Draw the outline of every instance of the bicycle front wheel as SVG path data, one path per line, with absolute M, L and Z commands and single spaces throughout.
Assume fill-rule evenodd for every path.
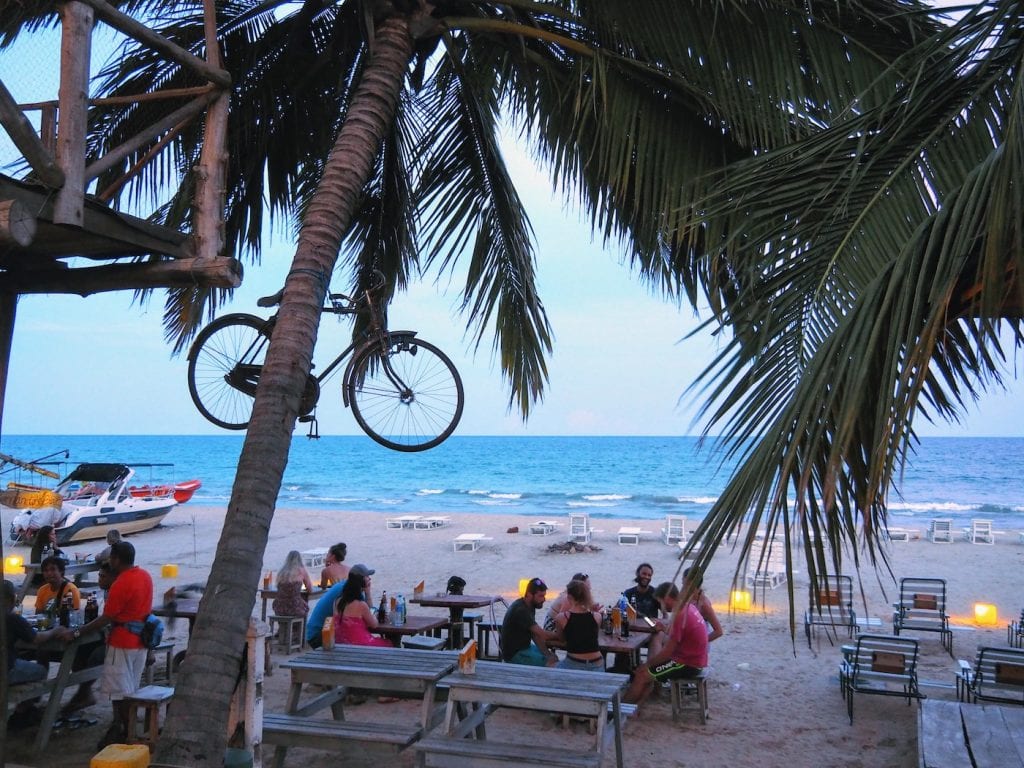
M 368 346 L 353 360 L 347 379 L 348 399 L 357 422 L 366 434 L 380 444 L 397 451 L 413 452 L 426 450 L 439 444 L 452 434 L 461 417 L 464 403 L 463 385 L 455 366 L 445 354 L 436 347 L 409 334 L 390 334 L 385 346 L 376 343 Z
M 190 394 L 199 412 L 211 422 L 225 429 L 239 430 L 247 428 L 250 419 L 257 385 L 269 343 L 269 322 L 253 315 L 235 314 L 217 319 L 201 331 L 189 353 L 188 381 Z

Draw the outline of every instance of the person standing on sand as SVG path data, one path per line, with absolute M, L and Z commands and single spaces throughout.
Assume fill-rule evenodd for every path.
M 325 590 L 334 584 L 346 580 L 350 569 L 343 562 L 347 554 L 347 547 L 345 543 L 341 542 L 330 547 L 325 558 L 325 566 L 321 571 L 320 587 Z
M 502 657 L 505 662 L 538 666 L 554 666 L 558 661 L 557 655 L 547 647 L 546 642 L 558 638 L 556 633 L 547 631 L 537 624 L 534 612 L 545 604 L 547 585 L 539 578 L 533 578 L 528 582 L 524 596 L 514 601 L 506 613 L 500 631 L 500 638 Z
M 659 652 L 649 654 L 646 662 L 637 667 L 623 700 L 628 703 L 640 703 L 648 697 L 656 683 L 680 678 L 695 679 L 708 664 L 708 632 L 699 611 L 693 602 L 687 602 L 680 606 L 664 646 Z M 665 613 L 671 615 L 680 599 L 678 589 L 671 582 L 664 582 L 655 589 L 655 596 Z
M 107 533 L 105 538 L 107 546 L 95 556 L 95 561 L 101 564 L 104 563 L 109 559 L 111 546 L 122 539 L 121 535 L 118 529 L 110 529 Z
M 109 564 L 115 576 L 101 615 L 79 629 L 61 628 L 54 630 L 55 636 L 67 642 L 89 633 L 98 632 L 111 625 L 103 671 L 100 681 L 100 690 L 110 696 L 113 710 L 113 723 L 97 745 L 98 750 L 111 743 L 122 743 L 126 736 L 125 725 L 127 712 L 122 700 L 139 688 L 148 653 L 138 632 L 134 632 L 125 625 L 141 626 L 153 606 L 153 582 L 149 573 L 135 565 L 135 548 L 130 542 L 120 541 L 111 546 Z

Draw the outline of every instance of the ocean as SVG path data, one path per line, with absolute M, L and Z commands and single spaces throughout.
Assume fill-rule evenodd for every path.
M 422 453 L 399 453 L 380 447 L 365 436 L 327 436 L 312 441 L 297 431 L 277 506 L 411 514 L 503 513 L 545 518 L 586 510 L 593 517 L 660 518 L 669 513 L 700 520 L 725 486 L 732 467 L 693 437 L 452 437 L 439 447 Z M 951 517 L 961 526 L 978 517 L 993 520 L 996 529 L 1024 529 L 1024 438 L 925 438 L 890 501 L 890 525 L 925 527 L 931 517 Z M 226 505 L 243 439 L 241 433 L 212 436 L 3 435 L 0 451 L 28 461 L 65 449 L 71 454 L 62 467 L 53 467 L 63 475 L 81 462 L 170 463 L 173 467 L 139 468 L 139 482 L 181 481 L 196 478 L 204 483 L 192 499 L 196 504 Z M 34 476 L 6 471 L 0 481 L 34 482 Z

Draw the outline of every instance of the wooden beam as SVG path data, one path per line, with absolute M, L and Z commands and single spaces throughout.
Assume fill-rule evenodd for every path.
M 118 264 L 62 270 L 53 269 L 13 270 L 6 272 L 4 290 L 25 294 L 74 294 L 84 296 L 103 292 L 160 288 L 187 288 L 194 287 L 237 288 L 241 282 L 243 269 L 240 262 L 232 258 L 203 259 L 194 258 Z
M 88 99 L 88 106 L 98 106 L 134 104 L 155 101 L 197 96 L 217 89 L 212 83 L 207 85 L 160 90 L 137 94 L 92 98 Z M 52 100 L 37 102 L 17 104 L 22 111 L 43 110 L 57 107 L 59 102 Z
M 87 130 L 87 100 L 90 71 L 91 41 L 93 25 L 93 12 L 88 6 L 77 0 L 72 0 L 60 6 L 62 36 L 61 45 L 57 155 L 58 164 L 64 173 L 66 181 L 57 196 L 54 208 L 54 222 L 82 226 L 84 213 L 86 136 Z
M 42 183 L 53 188 L 60 188 L 64 183 L 64 176 L 51 153 L 46 148 L 43 142 L 21 110 L 4 84 L 0 80 L 0 121 L 15 145 L 27 161 Z
M 212 66 L 183 48 L 156 33 L 134 19 L 118 10 L 103 0 L 82 0 L 94 10 L 97 17 L 116 29 L 137 40 L 144 43 L 174 61 L 191 70 L 207 80 L 223 88 L 229 88 L 231 84 L 230 74 L 225 70 Z
M 86 182 L 93 180 L 122 161 L 131 153 L 155 141 L 165 132 L 202 112 L 217 95 L 214 91 L 206 94 L 184 105 L 146 128 L 117 147 L 108 152 L 84 169 L 84 175 Z
M 35 217 L 24 204 L 15 199 L 10 200 L 0 200 L 0 244 L 14 244 L 24 247 L 29 245 L 34 238 L 37 230 L 37 222 Z

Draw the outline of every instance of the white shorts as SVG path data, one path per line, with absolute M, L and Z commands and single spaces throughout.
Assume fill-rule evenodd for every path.
M 144 671 L 148 653 L 147 649 L 123 649 L 108 646 L 104 662 L 104 667 L 100 682 L 100 691 L 111 696 L 111 700 L 118 700 L 135 692 L 139 688 L 142 675 Z

